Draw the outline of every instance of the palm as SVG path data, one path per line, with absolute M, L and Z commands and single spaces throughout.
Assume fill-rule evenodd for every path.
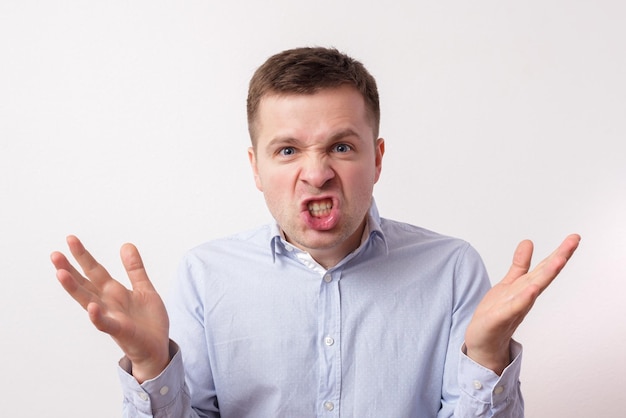
M 508 361 L 509 342 L 515 331 L 532 307 L 537 298 L 557 276 L 577 248 L 580 237 L 574 234 L 567 237 L 555 251 L 529 272 L 533 249 L 532 241 L 521 241 L 515 252 L 512 265 L 506 276 L 487 293 L 478 306 L 466 332 L 466 344 L 468 355 L 479 363 L 496 371 L 501 371 Z
M 168 338 L 168 318 L 162 301 L 155 289 L 139 289 L 129 290 L 115 280 L 111 279 L 103 286 L 99 295 L 100 301 L 91 303 L 87 306 L 90 318 L 101 331 L 110 334 L 127 355 L 134 361 L 138 361 L 148 353 L 152 351 L 150 347 L 157 346 L 160 341 Z M 102 321 L 102 328 L 97 324 Z
M 85 309 L 96 328 L 110 335 L 129 358 L 133 364 L 134 369 L 146 368 L 149 374 L 158 373 L 168 362 L 168 342 L 169 322 L 164 304 L 148 278 L 138 252 L 134 246 L 127 244 L 122 247 L 121 252 L 122 261 L 132 284 L 131 291 L 112 278 L 109 274 L 85 249 L 76 237 L 68 237 L 68 243 L 71 252 L 84 272 L 85 277 L 77 271 L 62 253 L 53 253 L 51 259 L 57 270 L 57 278 L 68 293 Z

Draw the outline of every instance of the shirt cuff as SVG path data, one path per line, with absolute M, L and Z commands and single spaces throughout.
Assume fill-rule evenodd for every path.
M 184 371 L 181 352 L 177 344 L 170 340 L 169 348 L 171 361 L 164 370 L 157 377 L 144 381 L 141 385 L 132 375 L 132 365 L 130 361 L 127 357 L 123 357 L 119 362 L 118 374 L 120 379 L 123 394 L 125 401 L 131 404 L 140 412 L 151 416 L 152 412 L 164 408 L 173 403 L 183 389 L 184 385 Z
M 522 345 L 512 339 L 510 349 L 512 361 L 504 370 L 500 376 L 491 370 L 486 368 L 475 362 L 466 355 L 463 346 L 459 366 L 459 385 L 461 390 L 474 399 L 482 403 L 487 403 L 495 406 L 518 396 L 520 369 L 521 371 Z

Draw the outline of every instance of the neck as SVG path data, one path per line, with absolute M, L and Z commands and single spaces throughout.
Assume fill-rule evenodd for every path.
M 367 223 L 367 217 L 363 221 L 360 225 L 350 236 L 337 244 L 327 248 L 306 248 L 293 241 L 283 232 L 284 238 L 289 242 L 300 249 L 309 253 L 314 260 L 327 270 L 335 266 L 349 254 L 355 250 L 360 246 Z

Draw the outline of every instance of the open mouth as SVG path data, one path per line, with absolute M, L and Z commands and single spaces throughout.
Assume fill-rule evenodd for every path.
M 330 215 L 333 205 L 331 199 L 323 199 L 325 200 L 314 201 L 308 202 L 308 210 L 311 216 L 318 218 L 324 217 Z

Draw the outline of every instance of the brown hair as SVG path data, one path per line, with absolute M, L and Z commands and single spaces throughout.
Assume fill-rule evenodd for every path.
M 380 117 L 379 97 L 375 79 L 360 62 L 333 48 L 313 47 L 302 47 L 283 51 L 270 57 L 255 72 L 250 81 L 247 100 L 247 108 L 248 128 L 253 145 L 256 145 L 255 134 L 255 123 L 260 101 L 263 96 L 271 94 L 312 94 L 322 89 L 338 87 L 344 85 L 354 86 L 363 96 L 368 113 L 371 118 L 374 131 L 374 140 L 378 137 Z

